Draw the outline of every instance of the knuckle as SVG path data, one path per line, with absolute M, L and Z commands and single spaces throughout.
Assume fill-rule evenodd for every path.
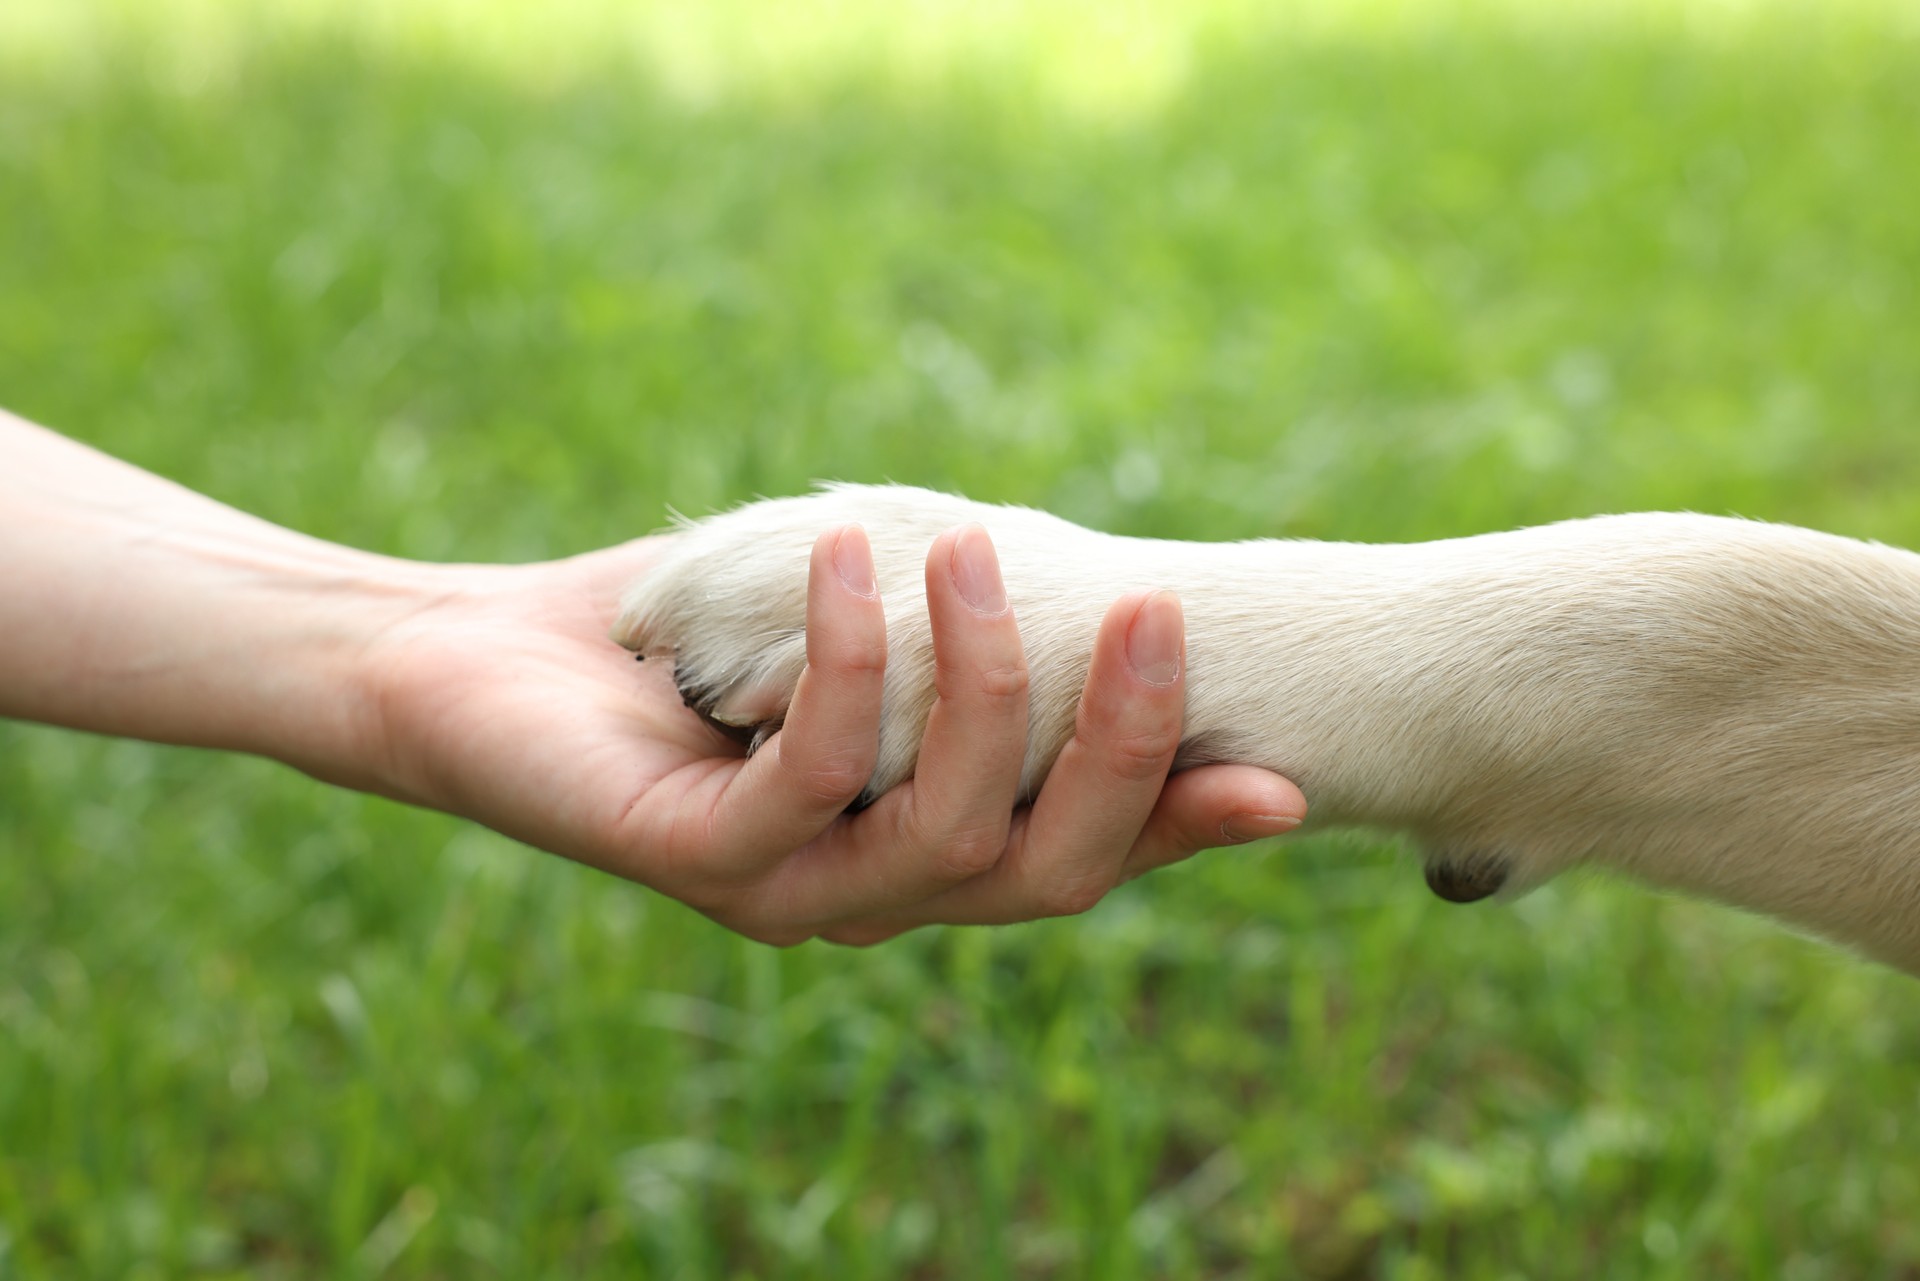
M 777 927 L 767 926 L 738 931 L 753 941 L 772 947 L 783 950 L 792 948 L 811 940 L 814 936 L 812 932 L 791 927 Z
M 951 837 L 943 843 L 939 859 L 940 867 L 952 879 L 961 880 L 980 875 L 994 868 L 1002 858 L 1005 848 L 1005 838 L 1001 832 L 984 830 Z
M 884 927 L 861 925 L 846 925 L 832 928 L 821 933 L 819 937 L 836 946 L 865 949 L 887 941 L 896 936 L 898 931 Z
M 708 857 L 704 856 L 682 862 L 666 882 L 655 886 L 691 908 L 731 926 L 729 918 L 755 889 L 757 874 L 741 866 L 731 852 Z
M 885 671 L 887 659 L 887 647 L 883 638 L 860 636 L 845 636 L 826 644 L 815 660 L 839 672 L 858 675 L 878 675 Z
M 1109 881 L 1088 877 L 1079 877 L 1050 883 L 1040 888 L 1036 903 L 1040 915 L 1051 917 L 1077 916 L 1088 911 L 1104 897 L 1110 886 Z
M 978 666 L 942 663 L 936 672 L 936 693 L 943 699 L 983 704 L 996 711 L 1009 711 L 1025 706 L 1031 684 L 1029 671 L 1023 662 L 989 663 Z
M 727 912 L 707 912 L 709 916 L 738 935 L 770 947 L 797 947 L 818 933 L 768 908 L 761 902 L 751 905 L 736 905 Z
M 1030 676 L 1025 664 L 1018 663 L 1009 665 L 987 666 L 978 672 L 974 681 L 978 694 L 988 701 L 996 703 L 1009 703 L 1025 701 L 1030 687 Z
M 672 895 L 688 906 L 717 920 L 721 919 L 728 905 L 737 895 L 737 888 L 726 884 L 717 878 L 706 877 L 672 888 Z
M 757 911 L 749 910 L 724 913 L 708 913 L 721 924 L 752 941 L 780 949 L 790 948 L 810 940 L 818 932 L 784 919 Z
M 1157 728 L 1117 732 L 1095 744 L 1111 773 L 1126 782 L 1137 783 L 1156 779 L 1168 770 L 1178 748 L 1179 729 Z
M 697 909 L 726 928 L 754 942 L 780 949 L 792 948 L 816 938 L 832 919 L 811 908 L 795 879 L 778 868 L 710 884 L 705 901 Z M 675 893 L 693 906 L 691 899 Z
M 871 764 L 862 758 L 847 756 L 836 756 L 829 759 L 800 766 L 793 771 L 795 786 L 805 798 L 823 805 L 844 806 L 851 803 L 860 793 L 871 774 Z

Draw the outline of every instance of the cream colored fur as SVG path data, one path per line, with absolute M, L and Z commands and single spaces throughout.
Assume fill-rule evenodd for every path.
M 1426 544 L 1370 545 L 1282 541 L 1200 544 L 1106 536 L 1041 513 L 901 487 L 835 486 L 813 496 L 759 502 L 689 527 L 666 562 L 632 587 L 614 637 L 642 653 L 673 656 L 680 685 L 716 719 L 735 725 L 777 725 L 804 662 L 806 567 L 815 536 L 830 525 L 858 520 L 870 534 L 887 617 L 889 658 L 875 795 L 910 775 L 933 694 L 922 565 L 937 533 L 967 520 L 985 524 L 995 542 L 1031 668 L 1031 720 L 1023 786 L 1035 790 L 1069 736 L 1095 633 L 1108 604 L 1132 587 L 1170 587 L 1180 594 L 1187 618 L 1189 675 L 1183 763 L 1242 760 L 1286 773 L 1307 793 L 1317 820 L 1404 826 L 1423 838 L 1436 888 L 1520 891 L 1587 862 L 1780 917 L 1920 973 L 1920 555 L 1790 527 L 1695 515 L 1631 514 Z

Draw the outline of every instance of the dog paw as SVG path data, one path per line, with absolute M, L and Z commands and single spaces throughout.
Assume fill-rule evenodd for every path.
M 972 520 L 984 524 L 999 550 L 1010 603 L 1020 618 L 1033 680 L 1025 790 L 1031 796 L 1067 735 L 1105 596 L 1086 596 L 1096 607 L 1089 618 L 1068 586 L 1075 579 L 1061 541 L 1087 538 L 1088 532 L 1042 513 L 987 505 L 916 488 L 836 485 L 804 497 L 765 500 L 682 527 L 666 559 L 629 588 L 611 636 L 645 658 L 671 661 L 682 699 L 712 725 L 754 750 L 782 725 L 805 662 L 809 557 L 815 541 L 826 528 L 858 522 L 868 533 L 887 630 L 887 659 L 879 751 L 875 771 L 857 803 L 865 804 L 912 774 L 934 693 L 932 644 L 926 606 L 924 568 L 928 549 L 941 532 Z

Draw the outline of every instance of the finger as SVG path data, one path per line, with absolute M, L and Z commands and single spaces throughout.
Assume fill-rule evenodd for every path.
M 810 565 L 806 637 L 807 665 L 800 677 L 783 728 L 735 771 L 716 773 L 722 791 L 704 788 L 690 794 L 682 811 L 686 820 L 675 834 L 693 854 L 687 861 L 693 871 L 720 876 L 760 874 L 819 834 L 845 810 L 870 778 L 876 758 L 886 652 L 885 620 L 874 577 L 871 548 L 863 528 L 851 525 L 824 533 L 815 544 Z
M 1146 824 L 1126 858 L 1120 875 L 1123 881 L 1182 860 L 1203 849 L 1238 844 L 1291 831 L 1305 819 L 1308 804 L 1297 786 L 1282 776 L 1250 765 L 1211 765 L 1184 771 L 1169 778 Z
M 935 701 L 929 713 L 914 778 L 834 834 L 833 842 L 808 851 L 777 872 L 769 891 L 800 919 L 821 923 L 901 909 L 994 866 L 1005 850 L 1026 748 L 1028 673 L 1014 616 L 1008 605 L 994 548 L 984 528 L 974 523 L 942 534 L 933 544 L 926 563 L 926 589 L 934 656 Z
M 1123 863 L 1119 879 L 1122 883 L 1208 848 L 1235 845 L 1292 831 L 1305 819 L 1306 798 L 1291 781 L 1258 767 L 1243 765 L 1210 765 L 1170 775 L 1154 810 Z M 828 941 L 849 946 L 872 946 L 915 928 L 936 923 L 936 912 L 952 910 L 950 903 L 914 913 L 888 913 L 841 923 L 820 932 Z M 992 919 L 1012 920 L 1010 913 Z
M 936 699 L 928 717 L 912 787 L 894 813 L 874 815 L 879 822 L 859 824 L 862 839 L 884 841 L 895 853 L 885 881 L 893 899 L 912 901 L 990 868 L 1004 852 L 1027 745 L 1028 671 L 1014 614 L 1009 608 L 995 551 L 985 528 L 973 523 L 942 535 L 930 551 L 926 569 L 927 598 L 934 653 Z
M 1099 632 L 1072 739 L 1063 749 L 1032 809 L 1013 820 L 1005 856 L 990 870 L 891 918 L 887 923 L 998 923 L 1085 911 L 1119 881 L 1126 859 L 1153 810 L 1179 744 L 1184 708 L 1184 634 L 1179 599 L 1165 591 L 1125 596 L 1110 609 Z

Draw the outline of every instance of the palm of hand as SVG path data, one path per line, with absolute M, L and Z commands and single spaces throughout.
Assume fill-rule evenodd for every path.
M 1005 771 L 1006 744 L 1024 742 L 1026 701 L 983 692 L 980 674 L 1024 668 L 1012 616 L 961 622 L 944 577 L 938 607 L 948 618 L 943 653 L 953 678 L 922 752 L 920 773 L 855 817 L 844 812 L 870 776 L 878 740 L 885 629 L 877 596 L 848 591 L 829 558 L 850 545 L 871 565 L 863 534 L 851 527 L 822 536 L 810 575 L 809 668 L 786 725 L 751 759 L 684 706 L 665 663 L 640 664 L 607 637 L 623 589 L 661 557 L 666 539 L 646 539 L 563 561 L 518 567 L 450 567 L 438 572 L 434 594 L 376 642 L 373 748 L 379 791 L 475 819 L 509 836 L 654 887 L 763 942 L 873 942 L 929 922 L 1001 922 L 1084 910 L 1120 880 L 1204 848 L 1294 826 L 1305 803 L 1290 782 L 1249 766 L 1211 766 L 1166 779 L 1180 736 L 1181 687 L 1141 682 L 1124 655 L 1134 623 L 1151 611 L 1178 632 L 1178 603 L 1164 593 L 1124 597 L 1103 626 L 1076 736 L 1031 809 L 1015 810 L 1017 774 Z M 957 549 L 962 531 L 949 531 L 929 553 L 929 581 Z
M 380 716 L 396 791 L 405 798 L 477 819 L 511 837 L 649 884 L 660 869 L 646 866 L 625 835 L 629 819 L 641 802 L 684 771 L 694 772 L 682 785 L 737 764 L 739 750 L 685 707 L 662 664 L 649 671 L 606 637 L 623 585 L 646 570 L 659 553 L 659 539 L 645 539 L 574 559 L 530 566 L 462 569 L 454 589 L 403 625 L 390 640 Z

